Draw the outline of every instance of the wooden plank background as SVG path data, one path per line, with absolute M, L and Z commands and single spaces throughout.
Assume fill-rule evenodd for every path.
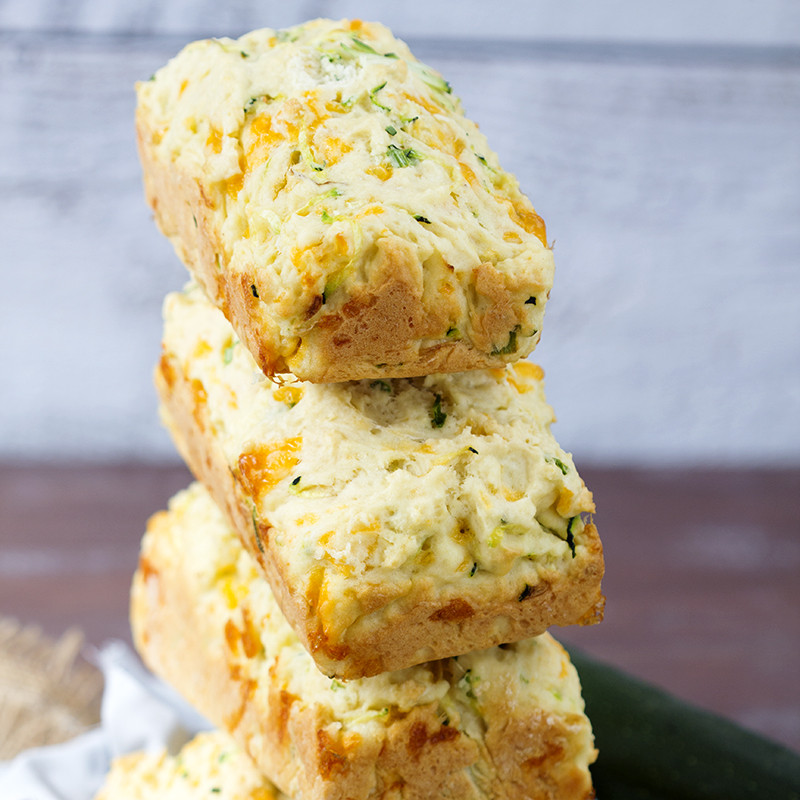
M 295 4 L 10 1 L 0 4 L 0 176 L 4 290 L 0 295 L 0 337 L 16 344 L 2 351 L 5 380 L 0 383 L 0 457 L 170 458 L 174 452 L 156 423 L 150 372 L 158 351 L 160 302 L 166 290 L 181 287 L 186 273 L 155 229 L 143 201 L 133 135 L 134 81 L 148 77 L 189 39 L 207 33 L 236 33 L 254 24 L 284 24 L 320 13 L 386 14 L 423 58 L 442 70 L 547 221 L 557 260 L 557 277 L 537 358 L 547 370 L 549 397 L 561 419 L 556 434 L 581 461 L 620 464 L 788 464 L 800 461 L 800 71 L 800 8 L 791 2 L 744 3 L 708 4 L 704 13 L 690 11 L 694 4 L 610 3 L 607 15 L 558 12 L 554 3 L 511 3 L 488 12 L 482 2 L 427 4 L 425 13 L 401 15 L 396 3 L 306 2 Z

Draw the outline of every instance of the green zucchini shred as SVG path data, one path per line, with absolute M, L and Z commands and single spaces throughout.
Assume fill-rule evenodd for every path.
M 370 101 L 377 107 L 387 112 L 391 113 L 392 109 L 380 103 L 376 98 L 377 93 L 383 89 L 386 85 L 386 80 L 383 83 L 369 91 L 369 95 Z
M 491 354 L 494 355 L 502 355 L 514 353 L 517 349 L 517 335 L 520 329 L 520 325 L 516 325 L 509 333 L 509 338 L 507 343 L 504 347 L 493 350 Z
M 265 555 L 265 550 L 260 534 L 257 518 L 257 513 L 254 505 L 252 508 L 252 522 L 257 545 L 261 553 Z
M 411 148 L 402 148 L 390 143 L 386 155 L 394 167 L 401 168 L 411 166 L 419 162 L 420 158 L 418 154 Z
M 545 456 L 545 461 L 549 463 L 553 463 L 562 473 L 563 475 L 567 475 L 569 471 L 569 467 L 560 459 L 554 456 Z
M 439 428 L 443 427 L 447 418 L 447 413 L 442 410 L 442 396 L 437 393 L 434 398 L 434 402 L 430 414 L 432 427 Z
M 579 516 L 573 516 L 569 521 L 567 526 L 566 535 L 566 541 L 570 549 L 572 554 L 572 558 L 574 559 L 576 554 L 574 537 L 573 530 L 573 526 L 575 521 L 579 519 Z
M 522 591 L 518 597 L 518 601 L 521 602 L 528 598 L 533 592 L 533 587 L 526 583 Z

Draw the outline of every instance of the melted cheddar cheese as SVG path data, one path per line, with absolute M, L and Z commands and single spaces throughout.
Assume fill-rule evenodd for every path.
M 594 511 L 592 498 L 575 469 L 571 456 L 559 446 L 549 429 L 554 416 L 544 397 L 541 367 L 525 362 L 498 369 L 406 379 L 368 380 L 337 384 L 314 384 L 291 381 L 277 386 L 263 375 L 244 346 L 232 343 L 231 327 L 195 284 L 182 293 L 168 296 L 165 306 L 164 354 L 174 370 L 181 372 L 199 406 L 182 410 L 201 422 L 204 412 L 212 420 L 212 434 L 253 509 L 254 520 L 269 522 L 270 539 L 288 582 L 297 587 L 308 585 L 307 601 L 321 620 L 325 634 L 337 639 L 362 611 L 360 602 L 376 584 L 387 588 L 387 602 L 410 581 L 430 579 L 442 585 L 475 586 L 505 576 L 512 580 L 519 570 L 568 569 L 577 548 L 583 547 L 584 514 Z M 317 574 L 325 582 L 311 587 L 309 576 Z
M 467 118 L 447 82 L 379 24 L 318 20 L 282 31 L 262 29 L 236 39 L 212 39 L 192 43 L 151 79 L 137 85 L 140 118 L 147 120 L 147 146 L 163 164 L 198 182 L 210 209 L 221 265 L 233 284 L 243 279 L 257 287 L 268 345 L 284 359 L 292 356 L 320 314 L 335 315 L 361 287 L 377 290 L 385 277 L 376 275 L 376 243 L 394 239 L 413 255 L 419 286 L 446 284 L 459 292 L 428 339 L 446 342 L 450 330 L 485 353 L 511 360 L 528 354 L 537 343 L 554 268 L 543 222 L 512 176 L 505 172 L 475 124 Z M 481 264 L 497 269 L 510 293 L 516 322 L 485 341 L 482 318 L 486 299 L 475 298 L 473 271 Z

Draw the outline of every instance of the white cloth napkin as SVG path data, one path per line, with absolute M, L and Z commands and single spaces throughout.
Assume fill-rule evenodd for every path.
M 147 672 L 129 648 L 121 642 L 111 642 L 93 654 L 93 659 L 103 672 L 105 679 L 100 726 L 64 744 L 33 749 L 24 752 L 11 761 L 0 762 L 0 799 L 5 800 L 91 800 L 99 789 L 114 757 L 138 750 L 156 751 L 165 748 L 173 753 L 199 731 L 209 729 L 211 725 L 168 686 Z

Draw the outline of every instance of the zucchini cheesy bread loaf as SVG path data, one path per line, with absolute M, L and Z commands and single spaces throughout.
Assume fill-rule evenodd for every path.
M 149 668 L 169 682 L 216 725 L 230 733 L 253 760 L 259 770 L 288 795 L 309 800 L 440 800 L 583 798 L 592 796 L 588 766 L 596 756 L 589 722 L 584 713 L 578 677 L 565 651 L 549 635 L 367 678 L 344 682 L 326 677 L 318 669 L 283 616 L 266 581 L 206 490 L 196 483 L 151 520 L 142 544 L 140 565 L 133 583 L 131 608 L 134 642 Z
M 196 285 L 166 299 L 162 357 L 156 373 L 164 420 L 192 472 L 209 488 L 269 580 L 285 614 L 323 672 L 340 677 L 360 677 L 539 634 L 552 625 L 597 622 L 602 616 L 602 549 L 595 526 L 581 515 L 594 510 L 593 502 L 572 461 L 549 432 L 553 415 L 544 398 L 540 368 L 526 362 L 500 369 L 404 379 L 379 379 L 337 384 L 268 381 L 223 316 Z
M 215 39 L 192 43 L 148 81 L 138 84 L 137 129 L 146 193 L 161 229 L 267 374 L 290 372 L 312 382 L 418 375 L 496 366 L 528 355 L 538 341 L 554 267 L 543 224 L 513 177 L 506 173 L 441 76 L 415 59 L 406 46 L 380 24 L 319 20 L 290 29 L 254 31 L 237 40 Z
M 153 753 L 139 752 L 119 757 L 113 761 L 111 769 L 95 800 L 290 800 L 261 774 L 252 761 L 225 732 L 216 731 L 199 734 L 173 756 L 164 751 Z

